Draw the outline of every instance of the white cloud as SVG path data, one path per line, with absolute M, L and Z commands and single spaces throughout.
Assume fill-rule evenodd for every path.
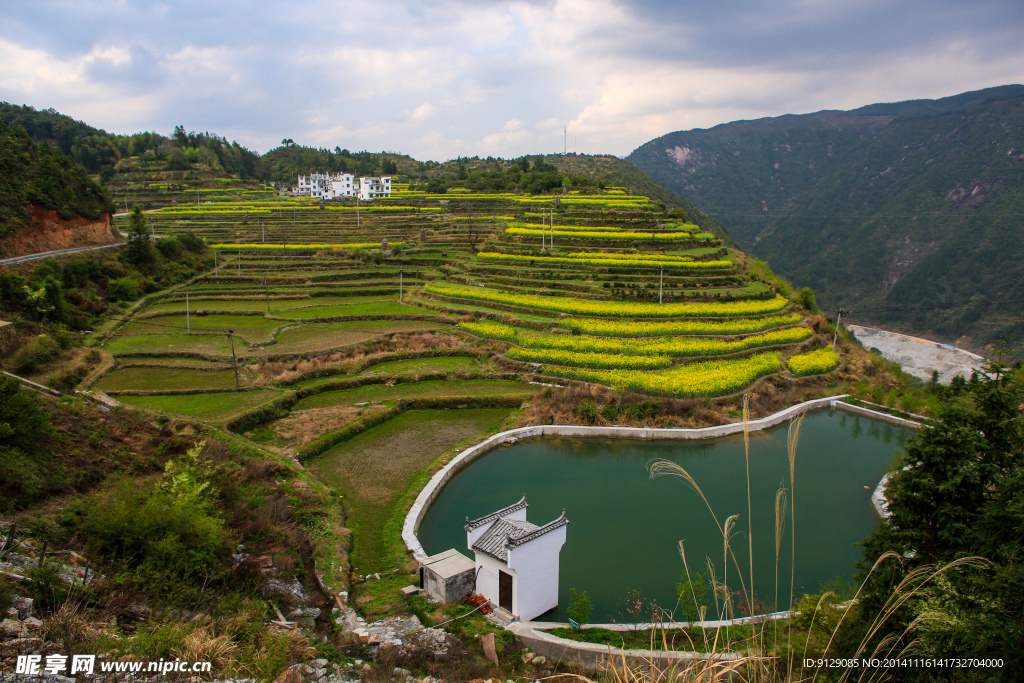
M 395 0 L 385 7 L 319 0 L 287 8 L 227 2 L 212 7 L 190 1 L 152 6 L 137 0 L 121 0 L 119 5 L 36 0 L 32 9 L 18 2 L 0 8 L 0 99 L 56 109 L 118 133 L 154 129 L 169 133 L 174 124 L 214 132 L 264 152 L 286 136 L 306 144 L 354 149 L 398 149 L 418 157 L 440 159 L 473 154 L 511 156 L 562 150 L 562 127 L 581 152 L 624 154 L 650 139 L 674 130 L 706 127 L 733 120 L 951 94 L 1020 80 L 1024 49 L 1018 38 L 1024 19 L 1011 1 L 978 0 L 968 15 L 955 0 L 782 0 L 772 7 L 745 0 L 725 4 L 702 0 L 677 5 L 653 0 L 491 0 L 487 2 L 444 0 L 432 5 Z

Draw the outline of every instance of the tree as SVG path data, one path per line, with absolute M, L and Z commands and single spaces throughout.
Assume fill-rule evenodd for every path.
M 865 542 L 860 573 L 867 578 L 866 608 L 877 612 L 891 591 L 917 568 L 927 565 L 943 566 L 965 557 L 982 556 L 989 562 L 984 570 L 952 570 L 924 587 L 920 598 L 907 603 L 896 617 L 905 626 L 924 616 L 915 632 L 931 655 L 1003 658 L 1007 671 L 1024 671 L 1024 437 L 1024 419 L 1021 408 L 1024 392 L 1020 370 L 1008 373 L 1006 367 L 993 362 L 985 372 L 951 390 L 937 420 L 906 443 L 904 456 L 897 462 L 886 488 L 889 516 Z M 866 569 L 886 551 L 895 551 L 904 561 L 887 561 L 869 576 Z
M 154 265 L 156 258 L 155 252 L 150 240 L 150 233 L 147 219 L 140 207 L 136 206 L 129 217 L 128 224 L 129 229 L 128 244 L 124 253 L 124 258 L 141 269 L 149 269 Z

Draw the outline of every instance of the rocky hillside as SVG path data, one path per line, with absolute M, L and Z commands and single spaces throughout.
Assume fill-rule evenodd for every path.
M 1005 86 L 942 99 L 870 105 L 853 111 L 830 111 L 724 124 L 711 129 L 674 132 L 644 144 L 627 158 L 632 164 L 725 223 L 738 243 L 799 285 L 814 287 L 823 306 L 851 308 L 853 319 L 935 337 L 984 351 L 1005 335 L 1014 355 L 1024 355 L 1024 249 L 1019 208 L 1024 195 L 1024 86 Z

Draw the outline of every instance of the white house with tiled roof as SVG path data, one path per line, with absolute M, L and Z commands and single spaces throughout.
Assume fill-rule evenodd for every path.
M 466 527 L 469 548 L 474 552 L 478 571 L 476 589 L 493 604 L 509 612 L 516 620 L 529 621 L 558 605 L 560 549 L 565 542 L 568 522 L 565 511 L 556 519 L 541 527 L 526 521 L 527 504 L 525 494 L 520 501 L 510 506 L 475 520 L 467 520 Z
M 391 176 L 373 177 L 361 177 L 357 180 L 352 174 L 342 173 L 333 175 L 314 173 L 308 176 L 299 175 L 297 185 L 291 193 L 295 196 L 303 196 L 323 200 L 329 200 L 352 197 L 358 195 L 362 201 L 371 201 L 378 198 L 386 198 L 391 196 Z

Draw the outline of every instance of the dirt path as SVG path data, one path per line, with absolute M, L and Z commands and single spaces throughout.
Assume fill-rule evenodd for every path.
M 984 366 L 985 358 L 967 351 L 945 344 L 870 327 L 849 324 L 848 328 L 866 348 L 878 350 L 885 359 L 898 363 L 910 376 L 926 381 L 931 380 L 934 371 L 939 371 L 939 381 L 947 385 L 957 374 L 968 378 L 974 370 L 981 370 Z

